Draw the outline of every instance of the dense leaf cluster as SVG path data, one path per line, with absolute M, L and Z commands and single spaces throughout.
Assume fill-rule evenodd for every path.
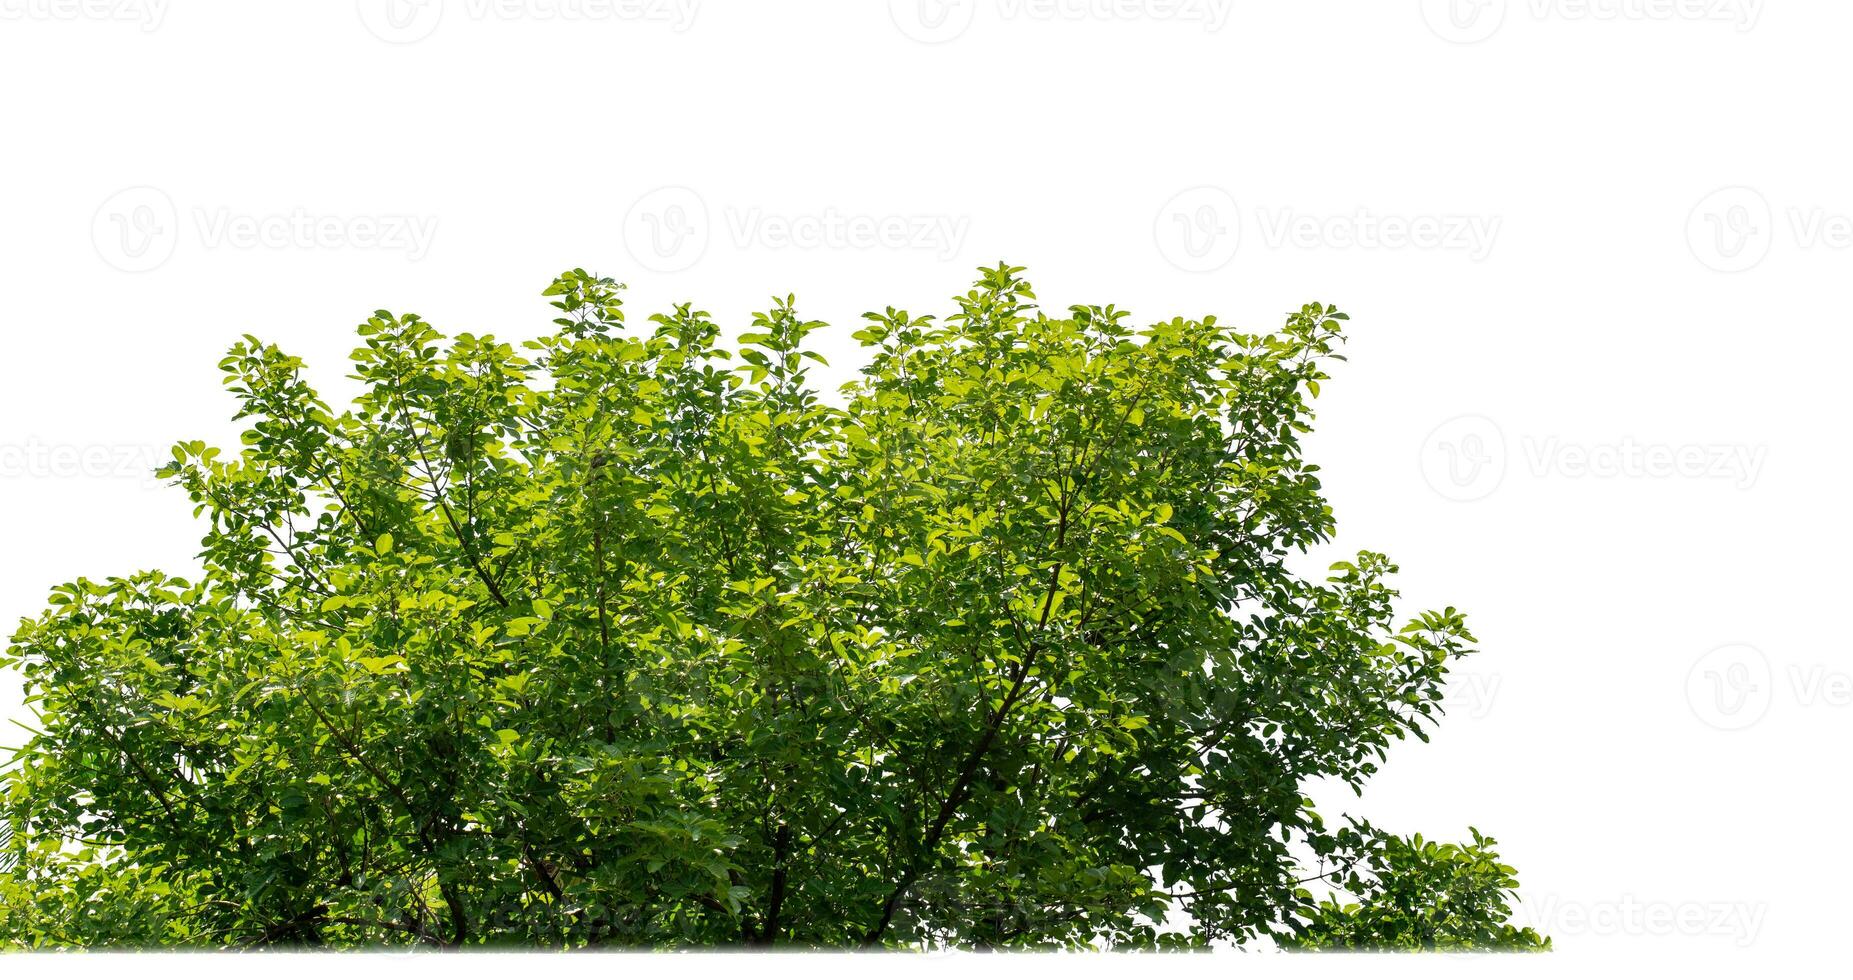
M 1345 316 L 1311 303 L 1271 334 L 1245 334 L 1207 317 L 1136 328 L 1113 306 L 1042 313 L 1020 269 L 999 265 L 939 319 L 890 310 L 866 318 L 862 373 L 828 402 L 807 383 L 807 335 L 821 326 L 779 300 L 730 345 L 707 315 L 685 305 L 627 329 L 614 282 L 573 271 L 551 285 L 556 330 L 521 347 L 381 311 L 362 325 L 353 367 L 366 392 L 339 415 L 317 397 L 296 357 L 249 337 L 221 365 L 249 427 L 237 454 L 186 442 L 165 470 L 210 522 L 197 582 L 150 573 L 58 587 L 45 614 L 22 624 L 4 660 L 26 677 L 34 730 L 1 783 L 10 869 L 0 873 L 0 942 L 22 945 L 434 945 L 1186 946 L 1261 940 L 1301 946 L 1531 946 L 1542 941 L 1505 925 L 1513 880 L 1482 840 L 1443 849 L 1317 816 L 1302 786 L 1320 778 L 1362 786 L 1393 743 L 1433 720 L 1447 667 L 1473 640 L 1454 609 L 1393 621 L 1388 559 L 1367 552 L 1318 581 L 1291 572 L 1289 558 L 1331 537 L 1334 521 L 1300 445 Z

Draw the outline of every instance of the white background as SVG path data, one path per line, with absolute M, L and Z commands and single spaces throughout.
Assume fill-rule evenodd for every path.
M 201 532 L 183 496 L 145 476 L 177 438 L 237 442 L 215 360 L 247 330 L 303 356 L 340 400 L 353 325 L 377 307 L 421 313 L 441 327 L 525 338 L 546 326 L 542 287 L 576 265 L 626 281 L 634 319 L 689 299 L 737 328 L 774 293 L 797 292 L 802 312 L 841 325 L 818 340 L 840 370 L 854 366 L 857 315 L 889 305 L 941 313 L 982 262 L 1026 265 L 1046 307 L 1115 302 L 1146 320 L 1211 313 L 1260 330 L 1312 298 L 1352 313 L 1351 359 L 1326 388 L 1311 454 L 1324 465 L 1344 551 L 1384 550 L 1399 562 L 1409 610 L 1450 603 L 1468 611 L 1485 650 L 1465 667 L 1434 742 L 1401 745 L 1363 801 L 1324 796 L 1389 828 L 1451 839 L 1478 825 L 1521 871 L 1526 919 L 1556 937 L 1555 971 L 1618 955 L 1731 970 L 1838 942 L 1845 921 L 1845 743 L 1853 712 L 1853 659 L 1841 626 L 1849 539 L 1844 373 L 1853 207 L 1845 113 L 1853 6 L 1792 0 L 1394 0 L 1335 4 L 1244 0 L 836 0 L 832 2 L 560 0 L 278 3 L 0 0 L 0 622 L 37 612 L 50 585 L 149 567 L 185 572 Z M 6 682 L 0 712 L 19 717 L 17 684 Z

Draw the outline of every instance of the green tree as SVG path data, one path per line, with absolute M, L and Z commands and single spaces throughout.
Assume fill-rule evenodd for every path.
M 1317 777 L 1362 786 L 1394 742 L 1431 724 L 1448 667 L 1474 640 L 1453 608 L 1394 625 L 1388 560 L 1368 552 L 1311 581 L 1287 566 L 1335 528 L 1301 441 L 1345 315 L 1310 303 L 1272 334 L 1244 334 L 1207 317 L 1134 329 L 1114 306 L 1041 313 L 1020 269 L 998 265 L 943 320 L 886 309 L 860 329 L 868 365 L 829 402 L 807 384 L 809 321 L 780 299 L 729 346 L 707 314 L 683 305 L 628 332 L 615 283 L 574 270 L 550 286 L 556 330 L 520 347 L 381 311 L 362 325 L 353 364 L 365 393 L 338 415 L 304 382 L 302 361 L 249 336 L 221 364 L 248 427 L 238 454 L 184 442 L 164 469 L 209 521 L 198 582 L 153 573 L 60 585 L 43 615 L 22 623 L 4 660 L 23 674 L 36 719 L 3 779 L 7 867 L 0 875 L 0 941 L 15 945 L 697 945 L 1182 947 L 1259 941 L 1298 946 L 1529 947 L 1544 940 L 1505 925 L 1513 880 L 1482 840 L 1443 851 L 1350 821 L 1328 828 L 1301 787 Z

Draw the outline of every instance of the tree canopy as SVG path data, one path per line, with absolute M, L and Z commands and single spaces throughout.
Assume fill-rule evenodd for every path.
M 1346 316 L 1308 303 L 1271 333 L 1244 333 L 1207 316 L 1136 327 L 1112 305 L 1042 312 L 1021 269 L 999 264 L 939 319 L 887 308 L 860 327 L 867 365 L 834 397 L 813 390 L 806 336 L 822 327 L 781 298 L 733 340 L 690 304 L 627 327 L 616 282 L 575 270 L 552 283 L 553 330 L 519 345 L 380 311 L 361 325 L 352 367 L 365 392 L 339 414 L 318 397 L 299 358 L 247 336 L 220 365 L 248 428 L 236 453 L 187 441 L 163 470 L 209 523 L 196 581 L 153 572 L 59 585 L 42 615 L 22 622 L 3 660 L 26 679 L 30 735 L 0 779 L 0 944 L 23 946 L 456 946 L 1173 947 L 1257 943 L 1303 948 L 1537 948 L 1549 942 L 1508 922 L 1515 879 L 1482 835 L 1461 846 L 1393 836 L 1354 816 L 1328 823 L 1305 794 L 1312 779 L 1363 786 L 1393 743 L 1434 723 L 1448 667 L 1476 642 L 1453 608 L 1396 619 L 1389 559 L 1369 551 L 1310 579 L 1289 566 L 1335 531 L 1302 442 Z

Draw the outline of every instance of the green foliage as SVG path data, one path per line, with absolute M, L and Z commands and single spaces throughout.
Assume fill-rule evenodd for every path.
M 1334 879 L 1355 900 L 1347 902 L 1331 894 L 1301 912 L 1302 924 L 1285 942 L 1291 947 L 1306 949 L 1335 948 L 1370 950 L 1548 950 L 1551 942 L 1531 929 L 1509 925 L 1510 898 L 1518 884 L 1513 867 L 1502 864 L 1490 847 L 1496 842 L 1472 828 L 1473 843 L 1461 845 L 1384 835 L 1360 821 L 1348 842 L 1355 859 Z
M 1207 317 L 1136 328 L 1113 306 L 1040 313 L 1019 269 L 998 265 L 943 320 L 886 309 L 858 331 L 869 365 L 829 403 L 807 384 L 809 321 L 780 299 L 729 349 L 709 316 L 684 304 L 629 332 L 615 283 L 574 270 L 549 287 L 557 330 L 518 348 L 485 335 L 445 338 L 418 317 L 379 312 L 362 325 L 353 368 L 366 393 L 337 415 L 305 381 L 300 360 L 249 336 L 221 364 L 248 428 L 237 453 L 184 442 L 164 469 L 210 522 L 197 583 L 153 572 L 57 587 L 43 616 L 22 623 L 3 661 L 23 672 L 36 721 L 1 785 L 13 868 L 0 874 L 0 942 L 16 945 L 694 945 L 1182 947 L 1275 940 L 1293 945 L 1502 946 L 1535 942 L 1503 927 L 1512 880 L 1481 838 L 1461 849 L 1325 827 L 1301 787 L 1322 776 L 1361 787 L 1394 742 L 1431 724 L 1448 667 L 1474 640 L 1452 608 L 1394 625 L 1388 559 L 1367 552 L 1319 582 L 1289 571 L 1289 557 L 1331 537 L 1334 521 L 1300 445 L 1345 315 L 1310 303 L 1274 334 L 1243 334 Z M 1357 907 L 1313 898 L 1315 879 L 1352 891 Z

